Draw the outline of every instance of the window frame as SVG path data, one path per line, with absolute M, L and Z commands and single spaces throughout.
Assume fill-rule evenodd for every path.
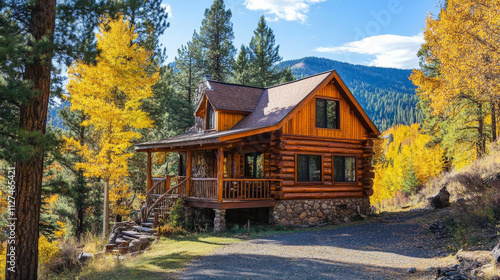
M 214 130 L 215 128 L 216 117 L 216 113 L 215 109 L 211 104 L 209 100 L 207 99 L 206 113 L 205 120 L 205 130 Z
M 249 179 L 263 179 L 264 177 L 264 153 L 262 152 L 251 152 L 247 153 L 244 153 L 243 156 L 243 172 L 244 178 Z M 247 155 L 253 155 L 254 160 L 253 163 L 253 169 L 255 172 L 254 176 L 247 176 L 248 165 L 247 162 Z M 262 175 L 260 178 L 255 176 L 258 174 L 256 173 L 257 167 L 257 158 L 260 154 L 262 157 Z
M 317 96 L 314 100 L 314 120 L 315 128 L 326 129 L 335 130 L 339 130 L 341 129 L 340 112 L 341 100 L 337 98 L 334 98 L 326 96 Z M 336 111 L 336 112 L 337 117 L 335 123 L 337 127 L 335 128 L 324 127 L 318 126 L 318 122 L 317 118 L 318 108 L 317 104 L 318 100 L 325 100 L 325 104 L 329 101 L 337 102 Z M 325 124 L 327 124 L 327 112 L 328 114 L 327 106 L 325 106 Z
M 316 153 L 296 153 L 295 156 L 295 183 L 300 184 L 306 184 L 304 185 L 310 184 L 314 184 L 323 183 L 324 181 L 324 157 L 322 154 Z M 321 171 L 321 177 L 320 181 L 299 181 L 298 178 L 298 158 L 299 154 L 301 156 L 320 156 L 321 162 L 320 173 Z M 309 159 L 308 162 L 309 164 Z
M 342 184 L 358 184 L 358 178 L 359 180 L 357 172 L 358 166 L 357 160 L 358 162 L 358 156 L 350 154 L 336 154 L 332 155 L 332 174 L 331 178 L 333 183 Z M 344 158 L 344 181 L 336 181 L 335 178 L 335 157 L 340 157 Z M 353 158 L 354 160 L 354 180 L 352 181 L 345 181 L 345 158 Z

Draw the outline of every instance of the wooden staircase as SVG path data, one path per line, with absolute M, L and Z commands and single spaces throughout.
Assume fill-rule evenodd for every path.
M 185 177 L 175 176 L 166 176 L 163 178 L 155 178 L 155 183 L 151 189 L 148 192 L 146 196 L 146 205 L 142 208 L 141 215 L 141 224 L 142 228 L 152 229 L 157 226 L 159 221 L 167 218 L 175 204 L 179 198 L 184 198 L 186 194 L 186 184 L 187 180 Z

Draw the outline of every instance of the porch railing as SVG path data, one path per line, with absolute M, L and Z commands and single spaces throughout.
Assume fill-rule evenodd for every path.
M 189 196 L 198 198 L 211 199 L 217 199 L 218 188 L 217 179 L 215 178 L 191 178 L 191 192 Z
M 235 199 L 242 200 L 254 200 L 269 199 L 273 198 L 272 193 L 279 181 L 269 180 L 271 179 L 223 179 L 223 199 L 227 199 L 231 200 Z
M 153 204 L 157 199 L 168 191 L 171 187 L 176 185 L 183 180 L 187 178 L 183 176 L 174 176 L 166 175 L 168 176 L 160 177 L 153 177 L 152 180 L 152 188 L 147 192 L 146 199 L 146 205 L 149 206 Z
M 222 180 L 222 200 L 252 200 L 273 199 L 276 192 L 280 190 L 281 184 L 281 180 L 273 179 L 233 179 L 227 178 Z M 216 178 L 191 178 L 191 188 L 188 197 L 214 200 L 218 199 L 219 190 L 218 187 L 218 182 Z

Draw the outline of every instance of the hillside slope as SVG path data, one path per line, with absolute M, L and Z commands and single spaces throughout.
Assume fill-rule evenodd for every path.
M 279 64 L 280 68 L 290 67 L 296 78 L 300 78 L 333 69 L 335 69 L 353 93 L 378 128 L 382 131 L 394 124 L 410 124 L 421 121 L 423 114 L 414 108 L 418 100 L 415 94 L 416 88 L 408 78 L 411 74 L 411 70 L 404 70 L 391 68 L 373 67 L 351 64 L 323 58 L 313 57 L 306 57 L 300 59 L 284 61 Z

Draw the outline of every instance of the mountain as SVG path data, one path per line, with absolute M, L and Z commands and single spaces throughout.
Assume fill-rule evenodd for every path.
M 346 63 L 324 58 L 312 57 L 306 57 L 300 59 L 284 61 L 279 64 L 280 68 L 290 67 L 296 78 L 301 78 L 333 69 L 337 71 L 362 106 L 378 128 L 382 131 L 395 124 L 411 124 L 417 122 L 421 122 L 423 116 L 421 112 L 415 108 L 418 98 L 415 93 L 416 88 L 408 78 L 411 74 L 411 70 L 365 66 Z

